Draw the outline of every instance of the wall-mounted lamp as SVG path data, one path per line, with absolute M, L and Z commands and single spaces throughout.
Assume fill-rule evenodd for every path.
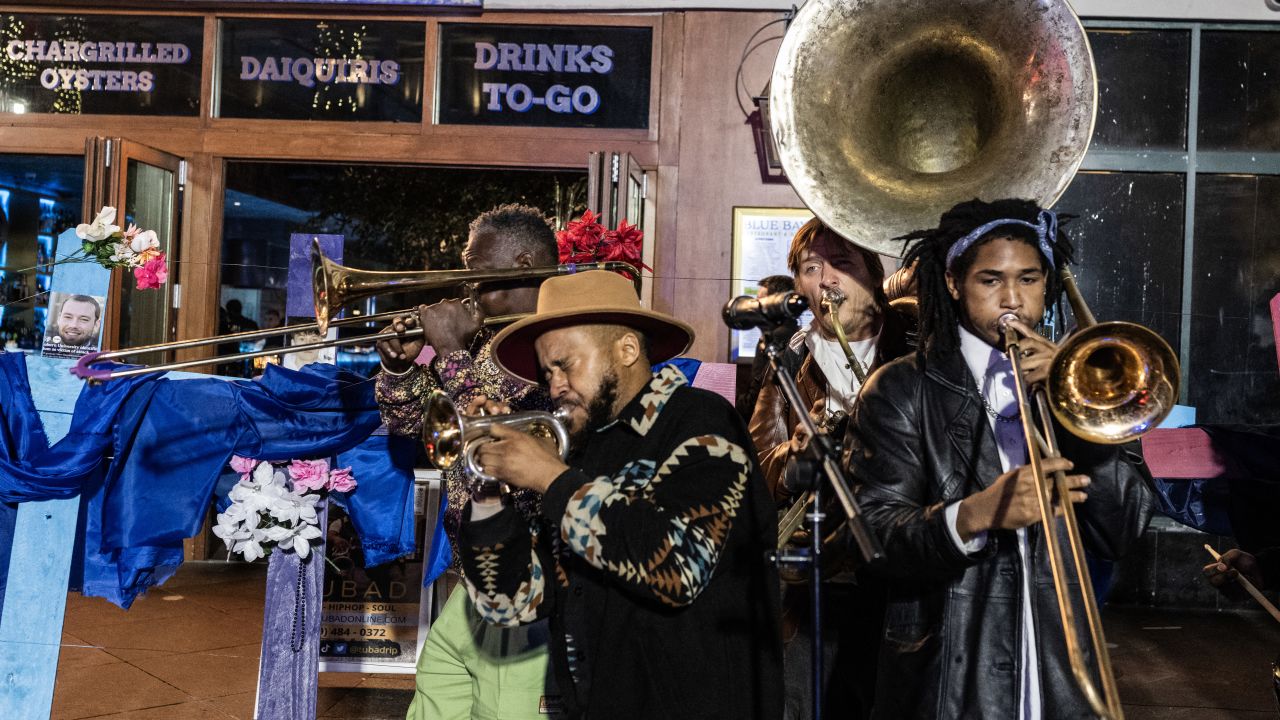
M 761 94 L 752 99 L 756 109 L 748 116 L 747 121 L 752 129 L 759 169 L 762 183 L 783 184 L 788 182 L 783 170 L 776 144 L 772 135 L 769 92 L 769 85 L 767 82 Z

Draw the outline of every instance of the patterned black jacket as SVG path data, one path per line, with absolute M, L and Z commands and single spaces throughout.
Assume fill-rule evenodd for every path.
M 570 468 L 553 482 L 543 499 L 542 520 L 532 530 L 510 507 L 483 521 L 464 520 L 460 535 L 464 572 L 476 609 L 489 622 L 512 625 L 549 615 L 552 624 L 551 657 L 571 715 L 590 718 L 679 718 L 772 719 L 780 717 L 782 685 L 777 573 L 767 556 L 776 534 L 776 518 L 743 424 L 733 407 L 717 395 L 689 387 L 677 369 L 667 366 L 609 425 L 593 434 L 569 459 Z

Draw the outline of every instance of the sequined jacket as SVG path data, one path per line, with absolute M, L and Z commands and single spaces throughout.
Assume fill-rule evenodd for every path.
M 629 718 L 774 719 L 782 715 L 778 576 L 766 552 L 775 542 L 776 518 L 740 416 L 729 403 L 712 393 L 689 387 L 680 371 L 667 366 L 620 413 L 616 420 L 592 434 L 569 458 L 570 467 L 551 484 L 542 502 L 542 522 L 532 528 L 509 507 L 481 521 L 464 520 L 460 534 L 465 581 L 478 612 L 489 622 L 511 626 L 549 616 L 551 653 L 557 680 L 573 717 L 625 719 Z
M 552 404 L 545 390 L 537 386 L 527 384 L 503 372 L 491 359 L 491 344 L 494 332 L 486 328 L 481 330 L 471 344 L 475 351 L 463 350 L 434 358 L 430 367 L 416 365 L 403 375 L 397 375 L 384 371 L 377 377 L 375 389 L 381 415 L 391 433 L 418 438 L 421 432 L 423 405 L 431 391 L 438 389 L 446 393 L 460 409 L 465 409 L 471 401 L 480 396 L 509 403 L 514 410 L 551 410 Z M 462 509 L 469 497 L 467 477 L 459 467 L 444 473 L 447 502 L 445 528 L 456 549 L 456 536 Z M 515 494 L 517 506 L 527 518 L 536 516 L 539 500 L 537 493 L 518 490 Z

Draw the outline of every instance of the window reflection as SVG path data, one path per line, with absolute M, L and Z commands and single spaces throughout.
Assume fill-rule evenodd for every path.
M 1168 173 L 1081 172 L 1054 209 L 1079 216 L 1066 225 L 1076 250 L 1073 269 L 1083 296 L 1099 321 L 1120 320 L 1143 324 L 1158 333 L 1177 351 L 1180 340 L 1180 313 L 1182 289 L 1184 197 L 1183 175 Z
M 1190 402 L 1197 407 L 1197 421 L 1213 423 L 1229 422 L 1280 423 L 1280 369 L 1277 365 L 1276 336 L 1268 302 L 1280 291 L 1280 208 L 1273 199 L 1280 193 L 1280 176 L 1202 175 L 1198 177 L 1196 206 L 1191 363 Z
M 1280 34 L 1268 32 L 1249 32 L 1207 31 L 1202 34 L 1200 91 L 1199 144 L 1201 150 L 1280 150 Z
M 1156 149 L 1179 150 L 1186 148 L 1190 39 L 1188 31 L 1090 30 L 1088 34 L 1096 64 L 1099 101 L 1093 144 L 1097 149 Z
M 291 233 L 342 235 L 344 239 L 342 264 L 361 269 L 394 271 L 462 268 L 461 254 L 472 218 L 503 203 L 524 203 L 541 209 L 558 227 L 585 209 L 586 173 L 582 171 L 448 168 L 417 166 L 358 165 L 249 162 L 227 163 L 219 314 L 222 333 L 306 319 L 285 317 Z M 366 315 L 452 296 L 447 290 L 424 294 L 390 295 L 369 300 L 356 309 Z M 367 374 L 375 372 L 379 363 L 371 346 L 338 349 L 337 363 Z M 260 371 L 251 362 L 222 364 L 218 371 L 223 374 L 248 377 Z M 342 329 L 342 336 L 362 334 L 380 329 L 352 327 Z M 219 349 L 219 355 L 236 351 L 230 346 Z
M 37 350 L 41 343 L 47 315 L 48 293 L 52 276 L 49 261 L 54 257 L 56 236 L 80 223 L 84 174 L 84 159 L 78 156 L 0 155 L 0 348 L 6 351 Z

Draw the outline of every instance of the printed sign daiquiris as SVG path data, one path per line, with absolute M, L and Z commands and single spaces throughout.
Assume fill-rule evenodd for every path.
M 218 117 L 325 120 L 420 122 L 422 110 L 425 27 L 424 23 L 317 20 L 221 19 Z
M 203 20 L 197 17 L 19 14 L 0 15 L 0 111 L 12 113 L 48 113 L 195 116 L 199 113 Z
M 649 118 L 652 45 L 651 27 L 608 27 L 466 24 L 442 24 L 440 32 L 440 55 L 438 117 L 439 123 L 647 129 Z

